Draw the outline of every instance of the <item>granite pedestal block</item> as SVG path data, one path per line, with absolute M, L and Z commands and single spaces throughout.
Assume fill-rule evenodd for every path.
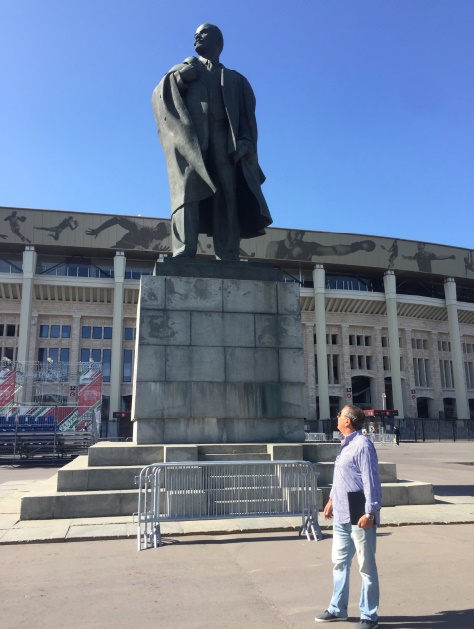
M 134 442 L 139 444 L 303 442 L 304 438 L 303 420 L 306 415 L 306 401 L 302 333 L 298 284 L 285 282 L 282 272 L 266 264 L 171 258 L 156 264 L 155 276 L 142 278 L 140 291 L 132 416 L 134 423 Z

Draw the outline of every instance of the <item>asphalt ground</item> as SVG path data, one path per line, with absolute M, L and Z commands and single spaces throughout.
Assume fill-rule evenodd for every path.
M 323 626 L 314 622 L 314 616 L 326 610 L 332 590 L 331 531 L 326 531 L 322 542 L 309 542 L 292 532 L 166 537 L 164 547 L 137 552 L 135 540 L 6 545 L 0 547 L 0 628 L 11 629 L 21 626 L 71 628 L 218 629 L 301 629 Z M 474 597 L 472 593 L 472 577 L 474 524 L 383 527 L 378 534 L 378 562 L 381 586 L 380 627 L 411 629 L 474 629 Z M 467 505 L 474 494 L 473 482 L 474 442 L 442 442 L 378 447 L 379 460 L 397 462 L 398 478 L 432 482 L 440 503 L 445 499 Z M 46 478 L 55 473 L 56 467 L 20 466 L 0 466 L 0 482 Z M 342 622 L 335 626 L 349 627 L 357 622 L 360 579 L 354 564 L 348 623 Z
M 34 627 L 176 629 L 304 629 L 323 626 L 314 622 L 314 616 L 327 608 L 331 593 L 331 534 L 319 542 L 308 542 L 291 532 L 240 536 L 198 536 L 165 540 L 165 546 L 137 553 L 134 542 L 129 540 L 2 546 L 0 622 L 3 629 Z M 380 627 L 412 629 L 472 629 L 474 625 L 472 586 L 472 540 L 474 524 L 463 525 L 383 528 L 378 535 L 378 562 L 381 586 Z M 348 622 L 337 623 L 340 628 L 357 623 L 360 578 L 354 565 Z

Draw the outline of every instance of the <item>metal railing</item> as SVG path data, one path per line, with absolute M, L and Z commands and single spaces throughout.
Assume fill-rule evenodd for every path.
M 164 522 L 189 520 L 292 516 L 301 516 L 299 535 L 304 533 L 308 540 L 323 538 L 317 517 L 317 469 L 314 463 L 298 461 L 257 461 L 207 462 L 197 461 L 182 463 L 159 463 L 146 466 L 139 475 L 138 521 L 137 540 L 139 550 L 150 545 L 156 547 L 162 545 L 160 523 Z
M 329 439 L 327 439 L 327 435 L 325 433 L 307 432 L 309 433 L 305 433 L 305 441 L 316 442 L 325 442 Z

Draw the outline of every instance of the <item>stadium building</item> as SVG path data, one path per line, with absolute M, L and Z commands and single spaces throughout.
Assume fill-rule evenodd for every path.
M 272 228 L 262 238 L 241 241 L 241 260 L 271 263 L 284 271 L 287 282 L 299 282 L 308 400 L 308 422 L 334 417 L 344 403 L 356 403 L 371 408 L 397 408 L 400 417 L 474 419 L 474 252 L 444 245 L 365 235 L 294 230 Z M 76 363 L 102 363 L 103 394 L 102 417 L 112 419 L 112 412 L 131 409 L 136 321 L 140 276 L 153 273 L 155 263 L 170 253 L 170 220 L 4 207 L 0 209 L 0 297 L 0 357 L 3 363 L 53 365 Z M 197 255 L 213 257 L 212 241 L 201 235 Z M 62 390 L 56 403 L 68 405 L 68 390 Z

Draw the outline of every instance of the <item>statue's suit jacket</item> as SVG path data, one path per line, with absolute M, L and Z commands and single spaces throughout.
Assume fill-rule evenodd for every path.
M 212 234 L 211 201 L 216 189 L 206 168 L 203 155 L 208 145 L 209 131 L 208 94 L 205 82 L 199 78 L 200 73 L 208 71 L 196 57 L 190 57 L 182 64 L 175 66 L 166 74 L 153 93 L 152 100 L 153 109 L 158 127 L 158 133 L 165 155 L 169 178 L 172 213 L 186 203 L 199 202 L 200 222 L 200 233 Z M 240 74 L 221 65 L 221 89 L 228 122 L 228 154 L 231 161 L 235 154 L 239 140 L 246 140 L 254 147 L 254 151 L 243 157 L 236 165 L 238 213 L 241 239 L 264 235 L 264 230 L 272 221 L 261 187 L 265 178 L 258 164 L 257 151 L 257 127 L 255 115 L 255 97 L 248 81 Z M 198 79 L 186 84 L 187 89 L 181 93 L 174 72 L 192 64 L 198 72 Z

